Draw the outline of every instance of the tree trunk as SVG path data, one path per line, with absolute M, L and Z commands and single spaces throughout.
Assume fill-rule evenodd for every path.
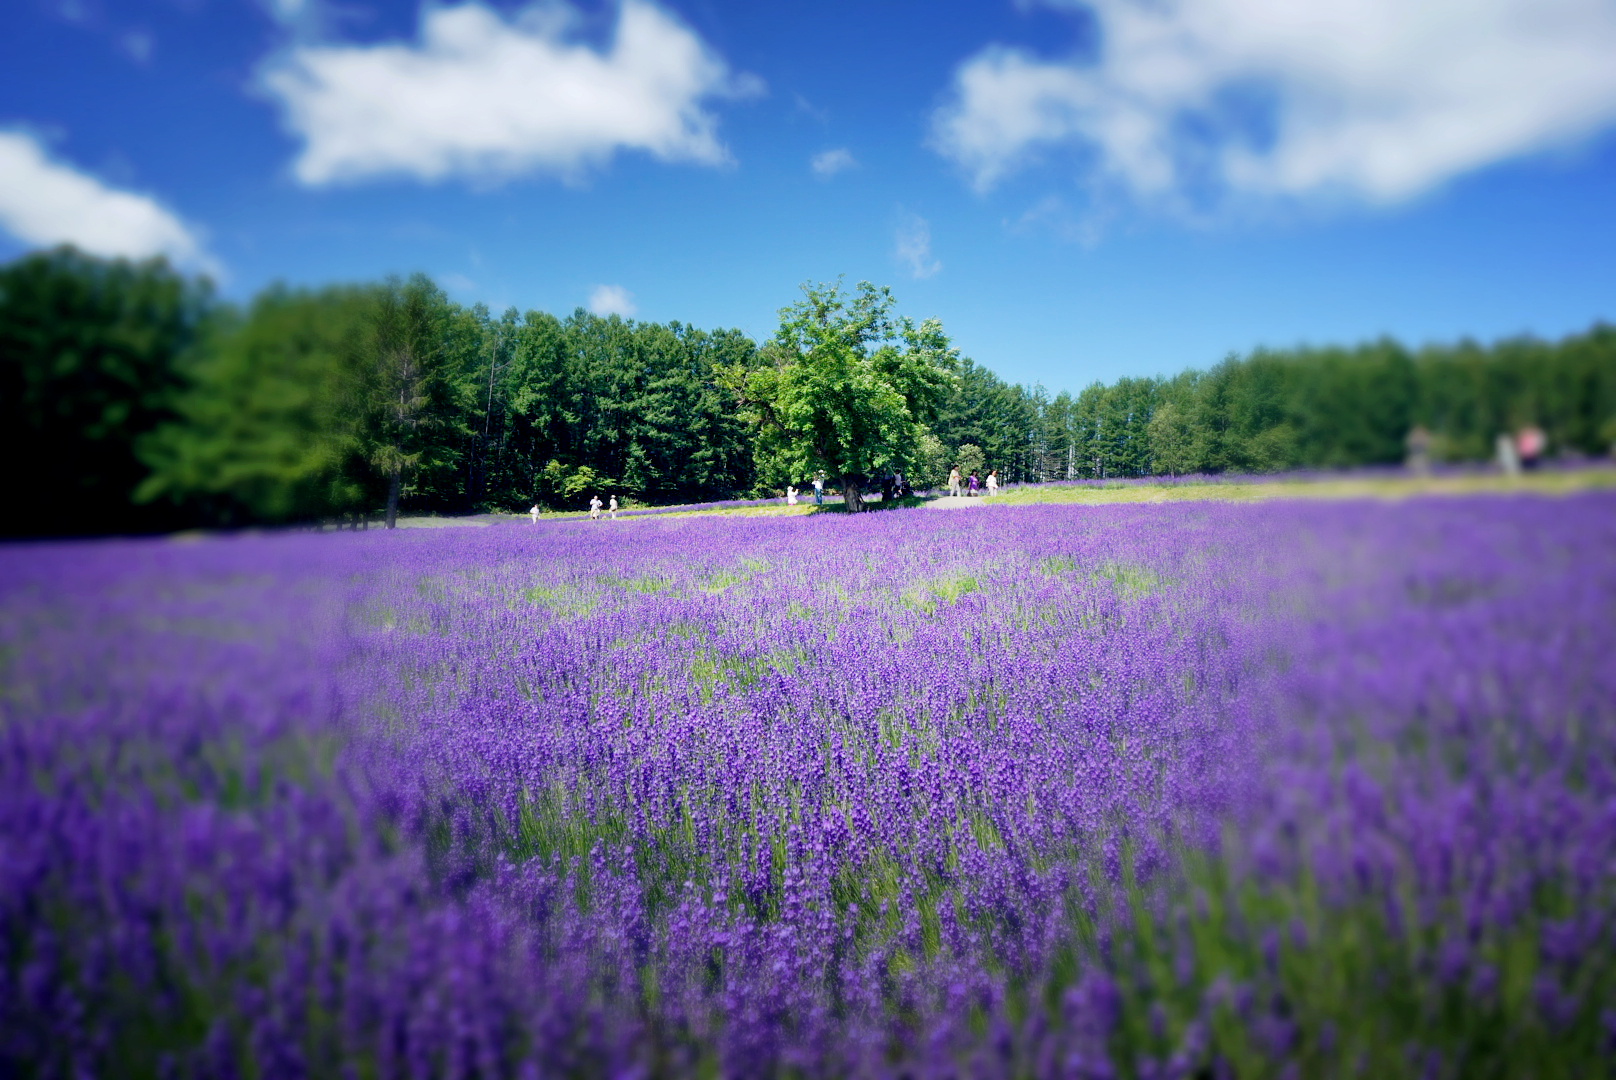
M 865 508 L 861 490 L 859 478 L 843 476 L 840 482 L 844 503 L 848 512 L 853 513 L 862 512 Z
M 390 470 L 388 495 L 386 509 L 386 528 L 395 529 L 401 489 L 402 466 L 396 465 Z

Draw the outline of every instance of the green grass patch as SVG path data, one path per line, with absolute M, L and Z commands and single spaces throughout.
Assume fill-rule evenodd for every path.
M 1456 476 L 1422 477 L 1410 475 L 1366 476 L 1247 477 L 1235 475 L 1176 482 L 1120 481 L 1091 485 L 1044 485 L 1014 488 L 992 499 L 994 505 L 1153 503 L 1188 501 L 1246 502 L 1277 498 L 1361 498 L 1394 499 L 1435 495 L 1511 494 L 1559 495 L 1616 488 L 1616 468 L 1595 468 L 1561 472 L 1532 472 L 1513 477 L 1487 472 Z
M 1163 589 L 1163 578 L 1151 568 L 1139 565 L 1107 561 L 1100 564 L 1090 574 L 1091 580 L 1110 583 L 1122 596 L 1130 599 L 1158 593 Z
M 940 606 L 951 605 L 964 596 L 980 589 L 980 581 L 975 575 L 961 573 L 947 576 L 906 588 L 900 595 L 904 604 L 928 616 L 935 615 Z

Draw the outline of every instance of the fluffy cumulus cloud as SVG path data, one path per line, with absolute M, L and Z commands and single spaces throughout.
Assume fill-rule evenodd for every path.
M 933 256 L 929 222 L 920 216 L 910 213 L 904 213 L 895 234 L 895 257 L 911 276 L 917 279 L 930 278 L 942 269 L 942 263 Z
M 194 230 L 149 195 L 120 190 L 51 157 L 34 137 L 24 132 L 0 131 L 0 228 L 26 244 L 45 246 L 71 244 L 86 252 L 100 256 L 142 258 L 162 254 L 183 265 L 218 272 Z
M 690 30 L 644 0 L 623 0 L 612 40 L 601 50 L 575 39 L 575 12 L 561 3 L 530 8 L 509 20 L 480 4 L 424 8 L 419 42 L 372 45 L 299 44 L 272 61 L 261 72 L 262 85 L 282 104 L 286 125 L 305 144 L 293 168 L 298 179 L 311 186 L 391 175 L 433 181 L 456 176 L 486 181 L 533 171 L 575 178 L 620 150 L 641 150 L 660 160 L 715 165 L 729 161 L 708 102 L 755 93 L 761 86 L 754 77 L 737 77 Z
M 1257 0 L 1090 0 L 1100 32 L 1096 59 L 1053 62 L 1010 48 L 992 47 L 960 65 L 949 102 L 933 117 L 932 145 L 964 168 L 977 188 L 985 190 L 1045 149 L 1071 146 L 1088 154 L 1098 175 L 1145 197 L 1173 200 L 1195 186 L 1257 197 L 1343 196 L 1383 203 L 1406 199 L 1476 167 L 1583 138 L 1616 120 L 1616 5 L 1606 0 Z
M 618 315 L 624 318 L 632 317 L 637 310 L 632 294 L 620 285 L 607 285 L 603 284 L 595 287 L 590 295 L 587 306 L 589 311 L 598 316 Z
M 827 179 L 834 176 L 838 173 L 856 167 L 858 163 L 847 148 L 835 148 L 813 156 L 810 161 L 811 168 L 815 175 L 823 179 Z

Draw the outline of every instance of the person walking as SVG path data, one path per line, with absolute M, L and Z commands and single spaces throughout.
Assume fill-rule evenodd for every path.
M 816 474 L 813 481 L 815 505 L 823 505 L 824 478 L 822 474 Z
M 531 518 L 532 524 L 536 525 L 538 521 L 540 513 L 540 509 L 538 505 L 534 504 L 529 512 Z
M 590 516 L 591 520 L 599 520 L 601 509 L 603 505 L 597 494 L 591 498 L 589 505 Z
M 1532 470 L 1537 468 L 1547 443 L 1546 437 L 1542 430 L 1534 425 L 1529 425 L 1518 432 L 1516 436 L 1516 446 L 1518 459 L 1522 468 Z
M 968 493 L 969 497 L 974 497 L 978 494 L 979 486 L 979 480 L 974 470 L 969 474 L 968 483 Z
M 952 468 L 948 478 L 948 489 L 950 497 L 959 497 L 961 493 L 961 476 L 957 466 Z
M 997 494 L 999 485 L 995 469 L 988 472 L 986 479 L 987 496 L 991 497 Z
M 616 495 L 611 495 L 609 501 L 609 513 L 610 519 L 615 520 L 618 509 L 618 501 Z
M 1502 472 L 1507 476 L 1515 476 L 1520 474 L 1520 461 L 1514 440 L 1508 433 L 1499 433 L 1495 440 L 1495 450 L 1497 459 Z

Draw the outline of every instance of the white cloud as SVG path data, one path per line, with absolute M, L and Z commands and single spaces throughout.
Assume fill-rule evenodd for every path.
M 692 32 L 644 0 L 623 0 L 612 42 L 601 52 L 570 37 L 576 14 L 560 2 L 528 9 L 509 21 L 479 3 L 423 10 L 420 43 L 365 46 L 300 45 L 264 67 L 261 82 L 283 105 L 286 124 L 305 143 L 293 169 L 298 179 L 310 186 L 398 175 L 430 181 L 456 176 L 486 181 L 534 171 L 576 178 L 622 149 L 643 150 L 659 160 L 718 165 L 730 161 L 705 101 L 761 92 L 761 82 L 750 76 L 736 77 Z
M 24 243 L 43 246 L 70 244 L 98 256 L 141 258 L 164 254 L 180 264 L 218 272 L 218 265 L 206 254 L 195 231 L 152 197 L 111 187 L 100 180 L 50 158 L 37 140 L 27 133 L 0 131 L 0 227 Z
M 618 315 L 624 318 L 631 318 L 637 310 L 632 294 L 620 285 L 603 285 L 596 286 L 590 295 L 587 306 L 589 311 L 598 316 Z
M 983 191 L 1046 148 L 1073 146 L 1093 155 L 1098 180 L 1119 183 L 1144 198 L 1173 202 L 1197 187 L 1249 196 L 1348 196 L 1379 204 L 1408 198 L 1474 168 L 1585 137 L 1616 120 L 1616 6 L 1605 0 L 1110 0 L 1091 0 L 1100 28 L 1101 54 L 1094 63 L 1049 62 L 1009 48 L 992 47 L 965 62 L 956 72 L 952 100 L 933 117 L 932 145 L 963 167 Z
M 929 221 L 917 215 L 906 213 L 896 231 L 895 240 L 895 256 L 908 270 L 912 277 L 919 279 L 931 277 L 941 270 L 943 264 L 932 256 Z
M 823 179 L 827 179 L 843 171 L 857 167 L 858 163 L 847 148 L 835 148 L 816 155 L 811 158 L 810 164 L 815 175 Z

